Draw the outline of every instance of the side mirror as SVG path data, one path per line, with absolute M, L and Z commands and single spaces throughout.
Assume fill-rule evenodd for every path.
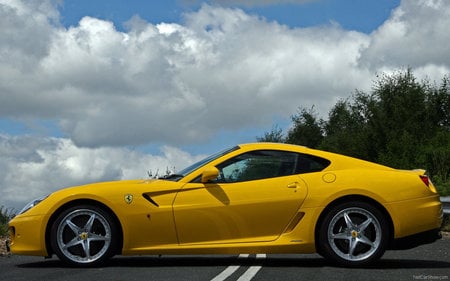
M 217 178 L 219 175 L 219 171 L 217 168 L 213 167 L 207 167 L 203 172 L 201 177 L 201 181 L 202 183 L 206 183 Z

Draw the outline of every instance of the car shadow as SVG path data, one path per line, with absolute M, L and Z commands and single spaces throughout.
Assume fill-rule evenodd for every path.
M 339 267 L 318 256 L 306 257 L 302 254 L 299 258 L 294 256 L 285 257 L 273 255 L 263 259 L 257 259 L 254 255 L 247 258 L 239 258 L 236 256 L 138 256 L 128 257 L 118 256 L 106 262 L 100 267 L 127 267 L 132 268 L 147 267 L 199 267 L 222 266 L 252 266 L 275 267 L 321 268 L 324 267 Z M 382 259 L 377 262 L 367 267 L 362 267 L 362 269 L 450 269 L 450 262 L 435 260 L 405 259 Z M 54 258 L 37 262 L 32 262 L 17 264 L 16 266 L 20 268 L 67 268 L 69 267 L 58 259 Z

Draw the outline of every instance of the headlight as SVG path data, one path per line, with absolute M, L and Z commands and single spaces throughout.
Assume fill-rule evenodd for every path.
M 19 213 L 19 215 L 24 213 L 38 204 L 49 196 L 50 195 L 47 195 L 33 200 L 27 204 L 25 206 Z

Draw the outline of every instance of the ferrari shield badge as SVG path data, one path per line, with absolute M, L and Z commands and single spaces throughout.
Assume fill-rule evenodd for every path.
M 127 204 L 131 204 L 133 200 L 133 195 L 131 194 L 126 194 L 124 197 L 124 199 Z

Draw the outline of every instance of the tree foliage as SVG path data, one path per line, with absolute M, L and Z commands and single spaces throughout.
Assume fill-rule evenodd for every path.
M 444 77 L 439 86 L 428 81 L 417 81 L 411 70 L 407 69 L 389 75 L 385 74 L 379 75 L 374 83 L 370 94 L 358 90 L 348 99 L 338 101 L 329 111 L 328 120 L 319 119 L 313 108 L 309 110 L 300 108 L 297 114 L 292 117 L 292 127 L 288 130 L 286 138 L 278 138 L 277 141 L 304 145 L 356 157 L 402 169 L 426 168 L 444 193 L 450 193 L 450 105 L 449 77 Z M 282 131 L 278 130 L 275 136 L 283 136 Z
M 313 106 L 310 110 L 302 109 L 298 111 L 297 115 L 292 116 L 293 126 L 288 132 L 286 140 L 287 143 L 303 145 L 311 147 L 314 147 L 318 145 L 322 142 L 323 136 L 322 125 L 321 127 L 322 120 L 318 120 L 317 114 Z
M 8 221 L 14 217 L 14 213 L 10 210 L 6 208 L 3 207 L 5 206 L 0 206 L 0 237 L 6 236 L 8 233 Z
M 275 125 L 270 132 L 266 132 L 263 137 L 257 137 L 257 141 L 260 142 L 275 142 L 280 143 L 285 142 L 285 138 L 284 138 L 282 129 L 279 126 Z

